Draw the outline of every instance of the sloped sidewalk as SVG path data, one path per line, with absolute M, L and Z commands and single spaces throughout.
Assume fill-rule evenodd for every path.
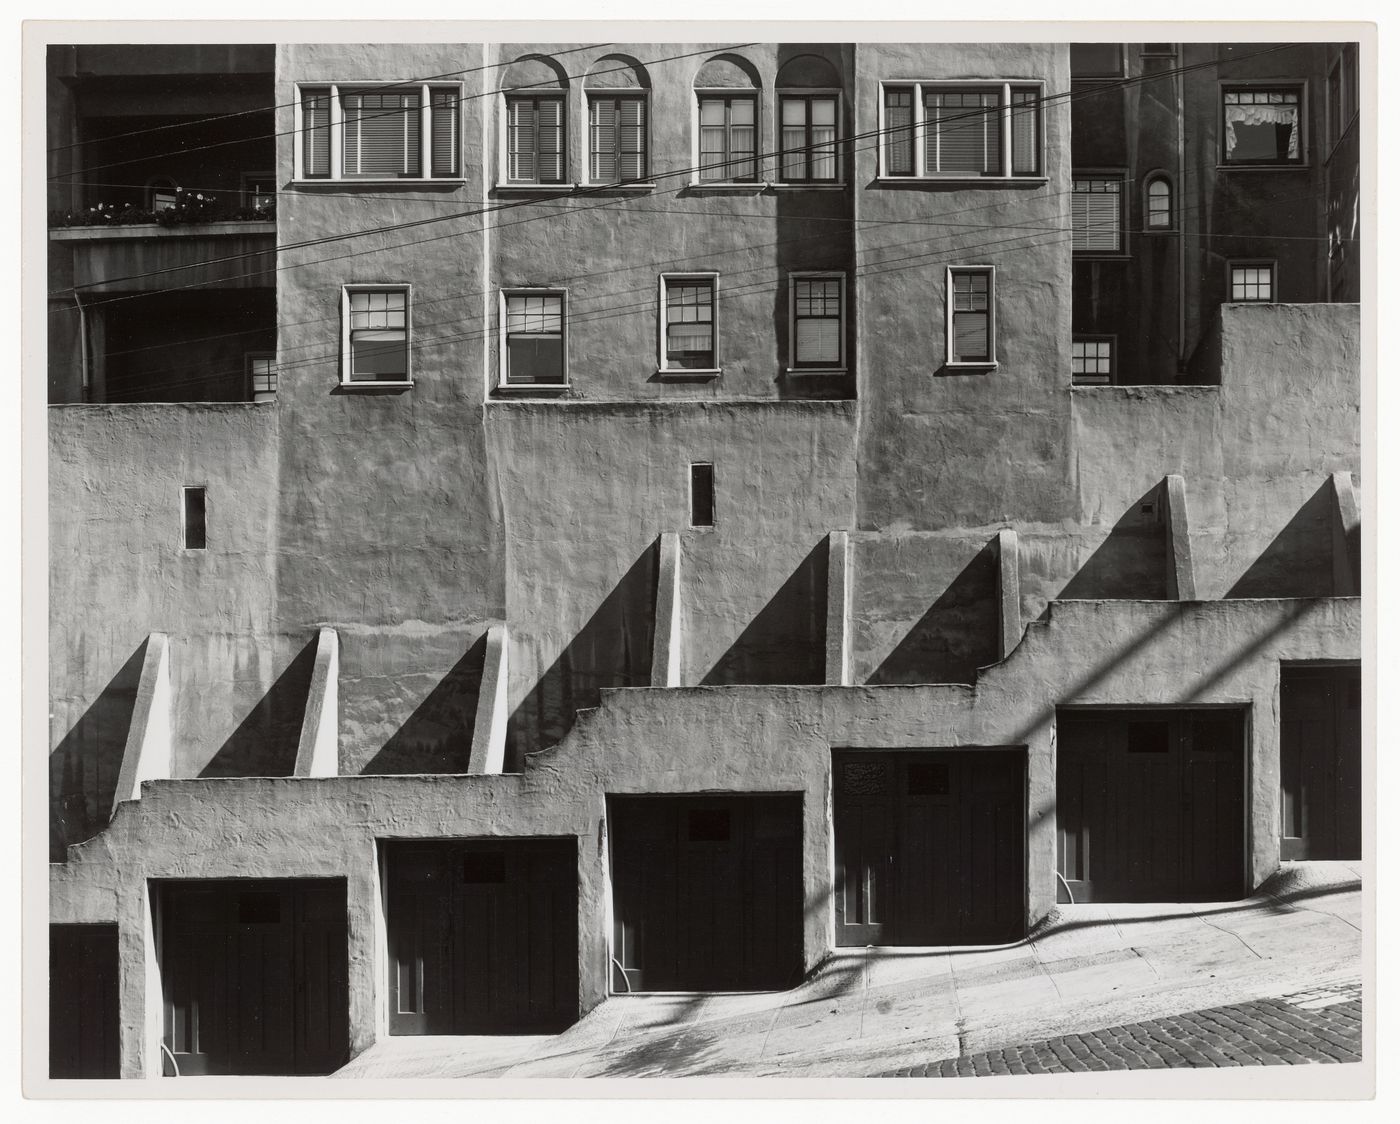
M 718 1076 L 852 1077 L 929 1067 L 932 1062 L 1295 993 L 1357 978 L 1361 972 L 1362 876 L 1359 864 L 1293 863 L 1247 901 L 1217 904 L 1060 906 L 1024 943 L 993 949 L 850 949 L 834 953 L 799 988 L 783 993 L 623 996 L 610 998 L 561 1035 L 532 1037 L 391 1037 L 382 1039 L 334 1075 L 343 1078 Z

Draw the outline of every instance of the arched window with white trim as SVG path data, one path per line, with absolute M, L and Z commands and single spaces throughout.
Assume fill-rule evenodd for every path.
M 1153 175 L 1148 178 L 1145 190 L 1144 203 L 1145 225 L 1148 232 L 1171 230 L 1175 228 L 1175 219 L 1171 183 L 1165 175 Z

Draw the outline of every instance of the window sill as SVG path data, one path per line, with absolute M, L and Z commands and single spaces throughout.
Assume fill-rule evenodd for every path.
M 1049 182 L 1046 176 L 983 177 L 938 176 L 877 176 L 875 182 L 878 186 L 895 187 L 902 186 L 924 188 L 943 186 L 996 188 L 1045 186 Z
M 848 373 L 848 369 L 844 367 L 815 368 L 787 367 L 784 373 L 794 376 L 817 375 L 843 375 Z
M 1254 164 L 1221 162 L 1216 165 L 1217 171 L 1274 172 L 1307 171 L 1310 167 L 1310 163 L 1266 163 Z
M 361 394 L 393 394 L 402 393 L 413 388 L 414 383 L 411 379 L 407 381 L 381 381 L 377 382 L 359 381 L 341 381 L 335 389 L 335 393 Z
M 494 194 L 565 194 L 572 193 L 580 189 L 580 185 L 569 183 L 556 184 L 498 183 L 493 188 Z
M 679 381 L 696 380 L 713 380 L 722 374 L 722 368 L 699 369 L 670 368 L 662 368 L 655 371 L 658 379 Z
M 804 190 L 833 191 L 845 190 L 846 186 L 845 181 L 791 182 L 770 182 L 766 186 L 771 189 L 777 191 Z
M 554 396 L 569 391 L 571 387 L 570 383 L 550 384 L 522 384 L 498 384 L 493 388 L 493 392 L 510 395 L 525 395 L 536 394 Z
M 761 194 L 769 187 L 766 183 L 753 181 L 727 182 L 710 181 L 704 182 L 693 181 L 686 186 L 686 190 L 697 193 L 720 192 Z
M 1132 255 L 1122 252 L 1108 253 L 1076 251 L 1072 255 L 1074 262 L 1085 261 L 1132 261 Z
M 944 364 L 944 369 L 959 372 L 987 372 L 996 370 L 999 365 L 997 361 L 979 362 L 959 362 L 949 361 Z
M 305 178 L 292 180 L 290 186 L 298 189 L 333 188 L 340 190 L 350 187 L 361 187 L 379 189 L 394 187 L 406 190 L 441 189 L 452 189 L 464 186 L 467 181 L 462 177 L 418 178 L 356 178 Z
M 583 183 L 575 185 L 578 190 L 587 192 L 591 194 L 598 194 L 610 192 L 629 193 L 648 193 L 654 191 L 657 186 L 655 182 L 619 183 L 597 182 L 599 183 Z

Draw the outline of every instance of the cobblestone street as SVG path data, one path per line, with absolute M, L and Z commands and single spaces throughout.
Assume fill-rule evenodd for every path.
M 934 1061 L 927 1064 L 887 1072 L 880 1076 L 911 1077 L 993 1076 L 1189 1067 L 1223 1067 L 1361 1061 L 1362 1052 L 1361 986 L 1358 980 L 1280 997 L 1218 1007 Z

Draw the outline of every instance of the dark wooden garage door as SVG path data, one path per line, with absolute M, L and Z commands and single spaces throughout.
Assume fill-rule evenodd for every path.
M 1057 718 L 1057 785 L 1058 869 L 1075 901 L 1208 901 L 1237 899 L 1245 895 L 1245 786 L 1243 713 L 1236 711 L 1135 711 L 1060 712 Z
M 610 850 L 614 904 L 614 989 L 618 991 L 698 990 L 776 990 L 796 986 L 802 971 L 801 796 L 788 794 L 690 797 L 610 797 L 608 803 Z
M 347 924 L 344 880 L 275 880 L 179 882 L 161 884 L 161 966 L 165 1005 L 165 1046 L 171 1051 L 180 1074 L 325 1074 L 345 1063 L 348 1053 Z
M 1361 668 L 1353 667 L 1283 667 L 1281 674 L 1281 858 L 1286 859 L 1339 860 L 1361 858 Z
M 935 945 L 1004 943 L 1024 936 L 1025 751 L 990 749 L 970 751 L 849 752 L 835 754 L 833 782 L 837 880 L 836 919 L 838 945 Z
M 119 1078 L 118 929 L 113 924 L 56 924 L 50 926 L 49 1024 L 50 1040 L 50 1076 L 55 1079 Z
M 558 1032 L 578 1018 L 577 934 L 578 920 L 577 844 L 572 838 L 478 841 L 391 842 L 384 844 L 390 972 L 391 1034 L 490 1034 Z

